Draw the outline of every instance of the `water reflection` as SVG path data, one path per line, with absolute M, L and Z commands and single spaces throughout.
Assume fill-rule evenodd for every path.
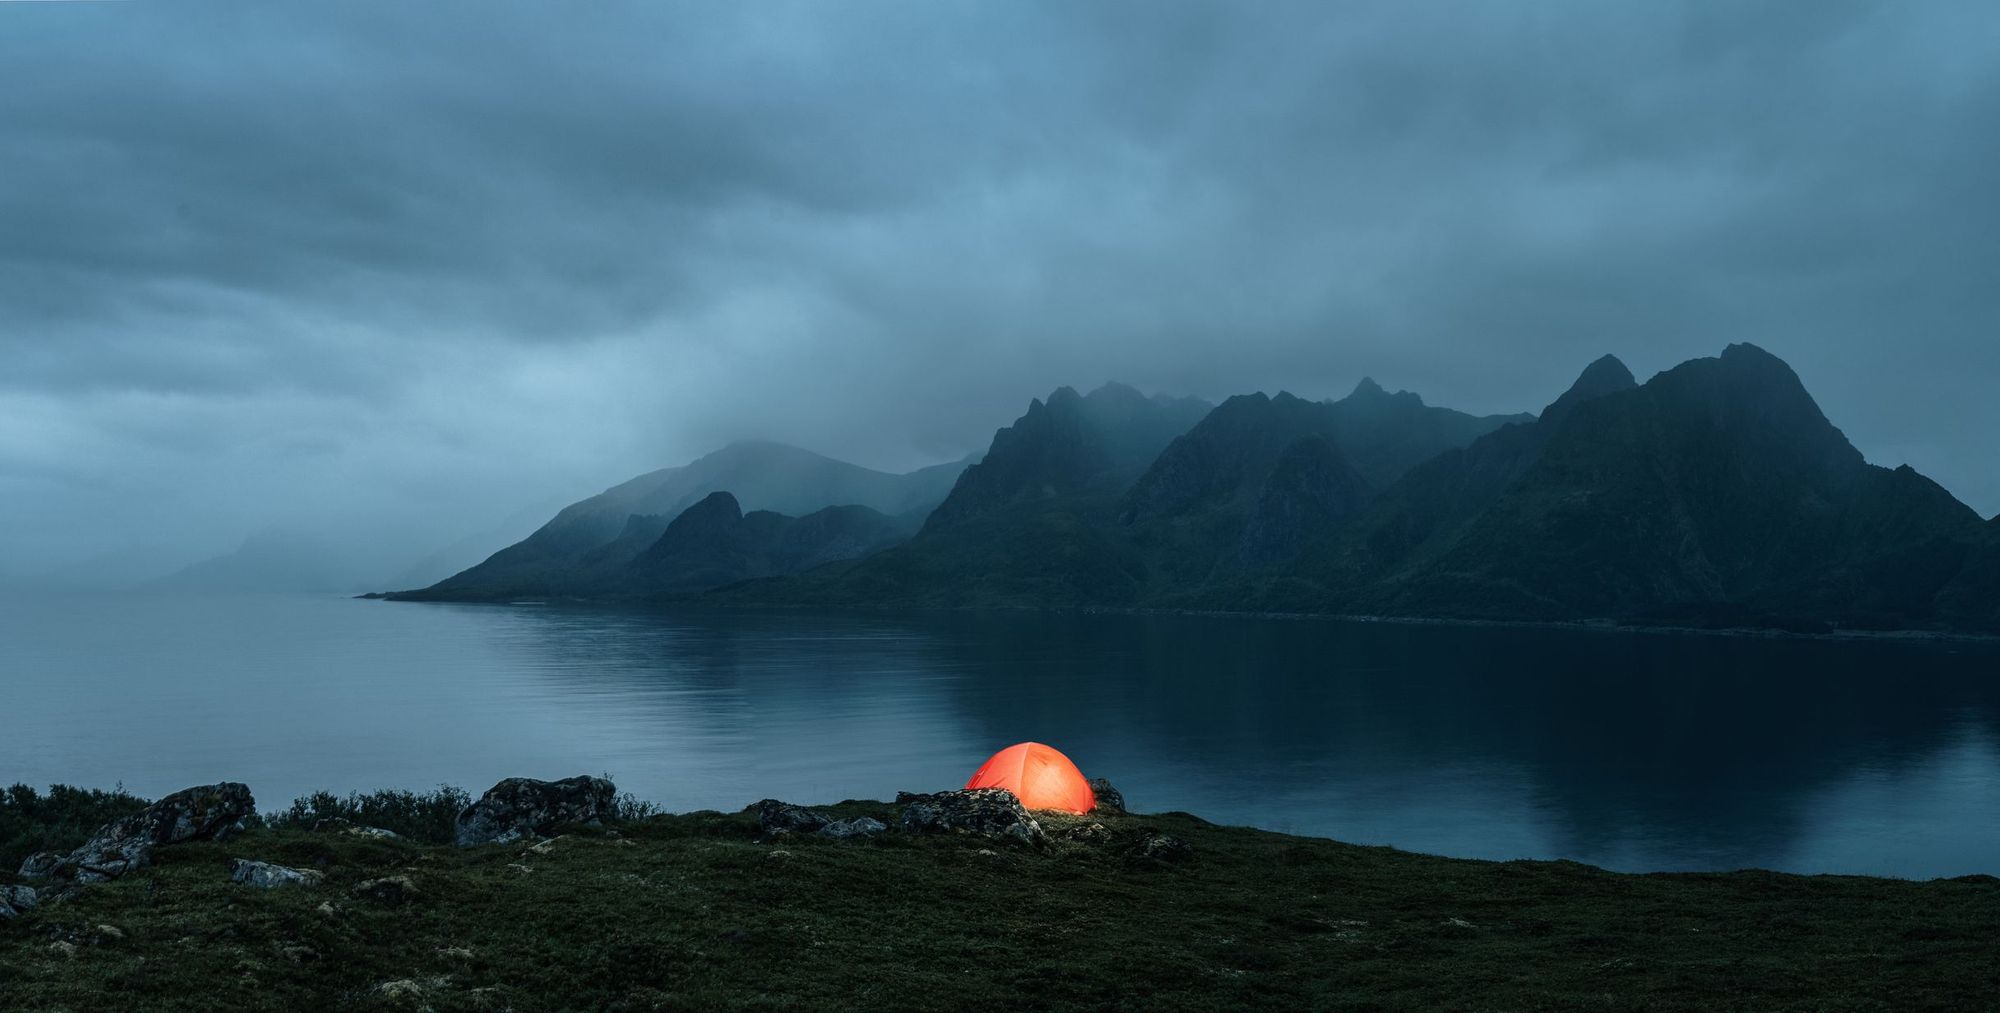
M 953 780 L 998 745 L 1033 737 L 1057 743 L 1091 770 L 1113 774 L 1136 800 L 1231 821 L 1437 852 L 1488 857 L 1568 857 L 1626 868 L 1786 867 L 1921 874 L 1976 871 L 2000 821 L 1999 690 L 1990 648 L 1926 645 L 1619 635 L 1564 631 L 1156 617 L 953 614 L 896 618 L 752 613 L 526 612 L 564 692 L 590 685 L 660 722 L 693 721 L 731 746 L 844 777 L 870 794 Z M 1887 848 L 1838 845 L 1845 835 L 1882 834 L 1888 816 L 1911 839 Z M 687 686 L 726 691 L 690 699 Z
M 0 603 L 0 781 L 123 783 L 149 795 L 223 777 L 248 780 L 268 807 L 305 791 L 458 783 L 476 788 L 505 776 L 611 771 L 624 788 L 676 808 L 737 808 L 767 794 L 812 802 L 956 785 L 994 748 L 1023 739 L 1049 740 L 1146 809 L 1187 809 L 1215 820 L 1470 857 L 1566 857 L 1626 869 L 1761 867 L 1924 876 L 2000 872 L 1991 842 L 2000 838 L 2000 652 L 1993 646 L 1751 640 L 1530 630 L 1132 616 L 798 614 L 394 604 L 325 599 L 38 599 Z

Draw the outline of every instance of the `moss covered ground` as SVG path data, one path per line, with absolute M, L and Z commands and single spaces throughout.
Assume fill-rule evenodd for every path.
M 154 867 L 117 882 L 80 889 L 0 926 L 0 1007 L 10 1010 L 459 1009 L 1005 1009 L 1960 1010 L 2000 1007 L 2000 882 L 1988 877 L 1934 882 L 1763 873 L 1623 875 L 1570 863 L 1461 861 L 1213 825 L 1184 814 L 1101 818 L 1110 840 L 1035 851 L 973 838 L 884 835 L 863 841 L 761 837 L 750 816 L 694 812 L 575 831 L 536 851 L 520 845 L 465 848 L 262 826 L 228 841 L 162 848 Z M 239 856 L 323 871 L 319 886 L 258 889 L 230 883 L 229 861 Z M 1194 846 L 1193 858 L 1174 864 L 1132 857 L 1127 849 L 1146 832 L 1165 832 Z M 361 882 L 404 876 L 415 891 L 403 900 L 357 895 Z M 893 805 L 855 801 L 828 809 L 896 822 Z

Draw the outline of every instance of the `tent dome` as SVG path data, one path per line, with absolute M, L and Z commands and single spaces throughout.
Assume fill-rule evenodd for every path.
M 966 788 L 1003 788 L 1013 791 L 1025 808 L 1085 813 L 1095 808 L 1095 796 L 1085 777 L 1070 759 L 1052 747 L 1032 741 L 1006 747 L 988 759 L 966 784 Z

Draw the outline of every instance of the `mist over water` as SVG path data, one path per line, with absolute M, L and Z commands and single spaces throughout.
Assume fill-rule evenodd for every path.
M 7 698 L 0 781 L 125 787 L 148 796 L 222 778 L 248 781 L 267 810 L 305 792 L 459 784 L 477 792 L 501 777 L 611 772 L 622 788 L 675 809 L 736 809 L 768 795 L 809 803 L 957 786 L 994 749 L 1026 738 L 1057 744 L 1091 774 L 1111 777 L 1140 811 L 1189 810 L 1212 820 L 1463 857 L 1573 859 L 1623 870 L 1763 868 L 1926 877 L 1998 872 L 1991 843 L 2000 836 L 2000 648 L 1979 643 L 1865 643 L 1242 619 L 970 613 L 896 615 L 391 604 L 322 597 L 192 598 L 78 595 L 7 599 L 0 611 L 0 681 Z

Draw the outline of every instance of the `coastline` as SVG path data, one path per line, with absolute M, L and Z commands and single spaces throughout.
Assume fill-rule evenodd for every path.
M 996 604 L 951 606 L 853 603 L 834 604 L 732 600 L 720 601 L 701 595 L 659 597 L 629 596 L 528 595 L 516 597 L 401 597 L 414 592 L 370 592 L 350 596 L 355 600 L 507 606 L 548 605 L 605 606 L 685 605 L 717 610 L 776 611 L 791 610 L 840 613 L 957 613 L 1008 612 L 1071 615 L 1169 616 L 1476 628 L 1561 630 L 1598 633 L 1688 635 L 1756 639 L 1887 642 L 1894 643 L 1958 643 L 2000 645 L 2000 634 L 1942 630 L 1886 630 L 1842 629 L 1807 631 L 1757 627 L 1716 627 L 1647 624 L 1609 619 L 1535 620 L 1301 612 L 1276 612 L 1158 607 L 1085 606 L 1043 606 Z
M 1027 1005 L 1046 1010 L 1315 1008 L 1958 1009 L 1990 999 L 1992 913 L 2000 908 L 2000 880 L 1986 875 L 1924 881 L 1761 872 L 1625 874 L 1569 862 L 1452 859 L 1208 823 L 1191 814 L 1036 814 L 1040 843 L 972 830 L 928 834 L 911 829 L 905 802 L 851 801 L 817 808 L 819 817 L 883 828 L 846 838 L 787 824 L 789 807 L 647 816 L 475 846 L 376 835 L 350 823 L 266 828 L 160 848 L 150 865 L 109 882 L 60 889 L 0 926 L 0 981 L 12 1009 L 116 1008 L 617 1009 L 853 1007 L 936 1010 Z

